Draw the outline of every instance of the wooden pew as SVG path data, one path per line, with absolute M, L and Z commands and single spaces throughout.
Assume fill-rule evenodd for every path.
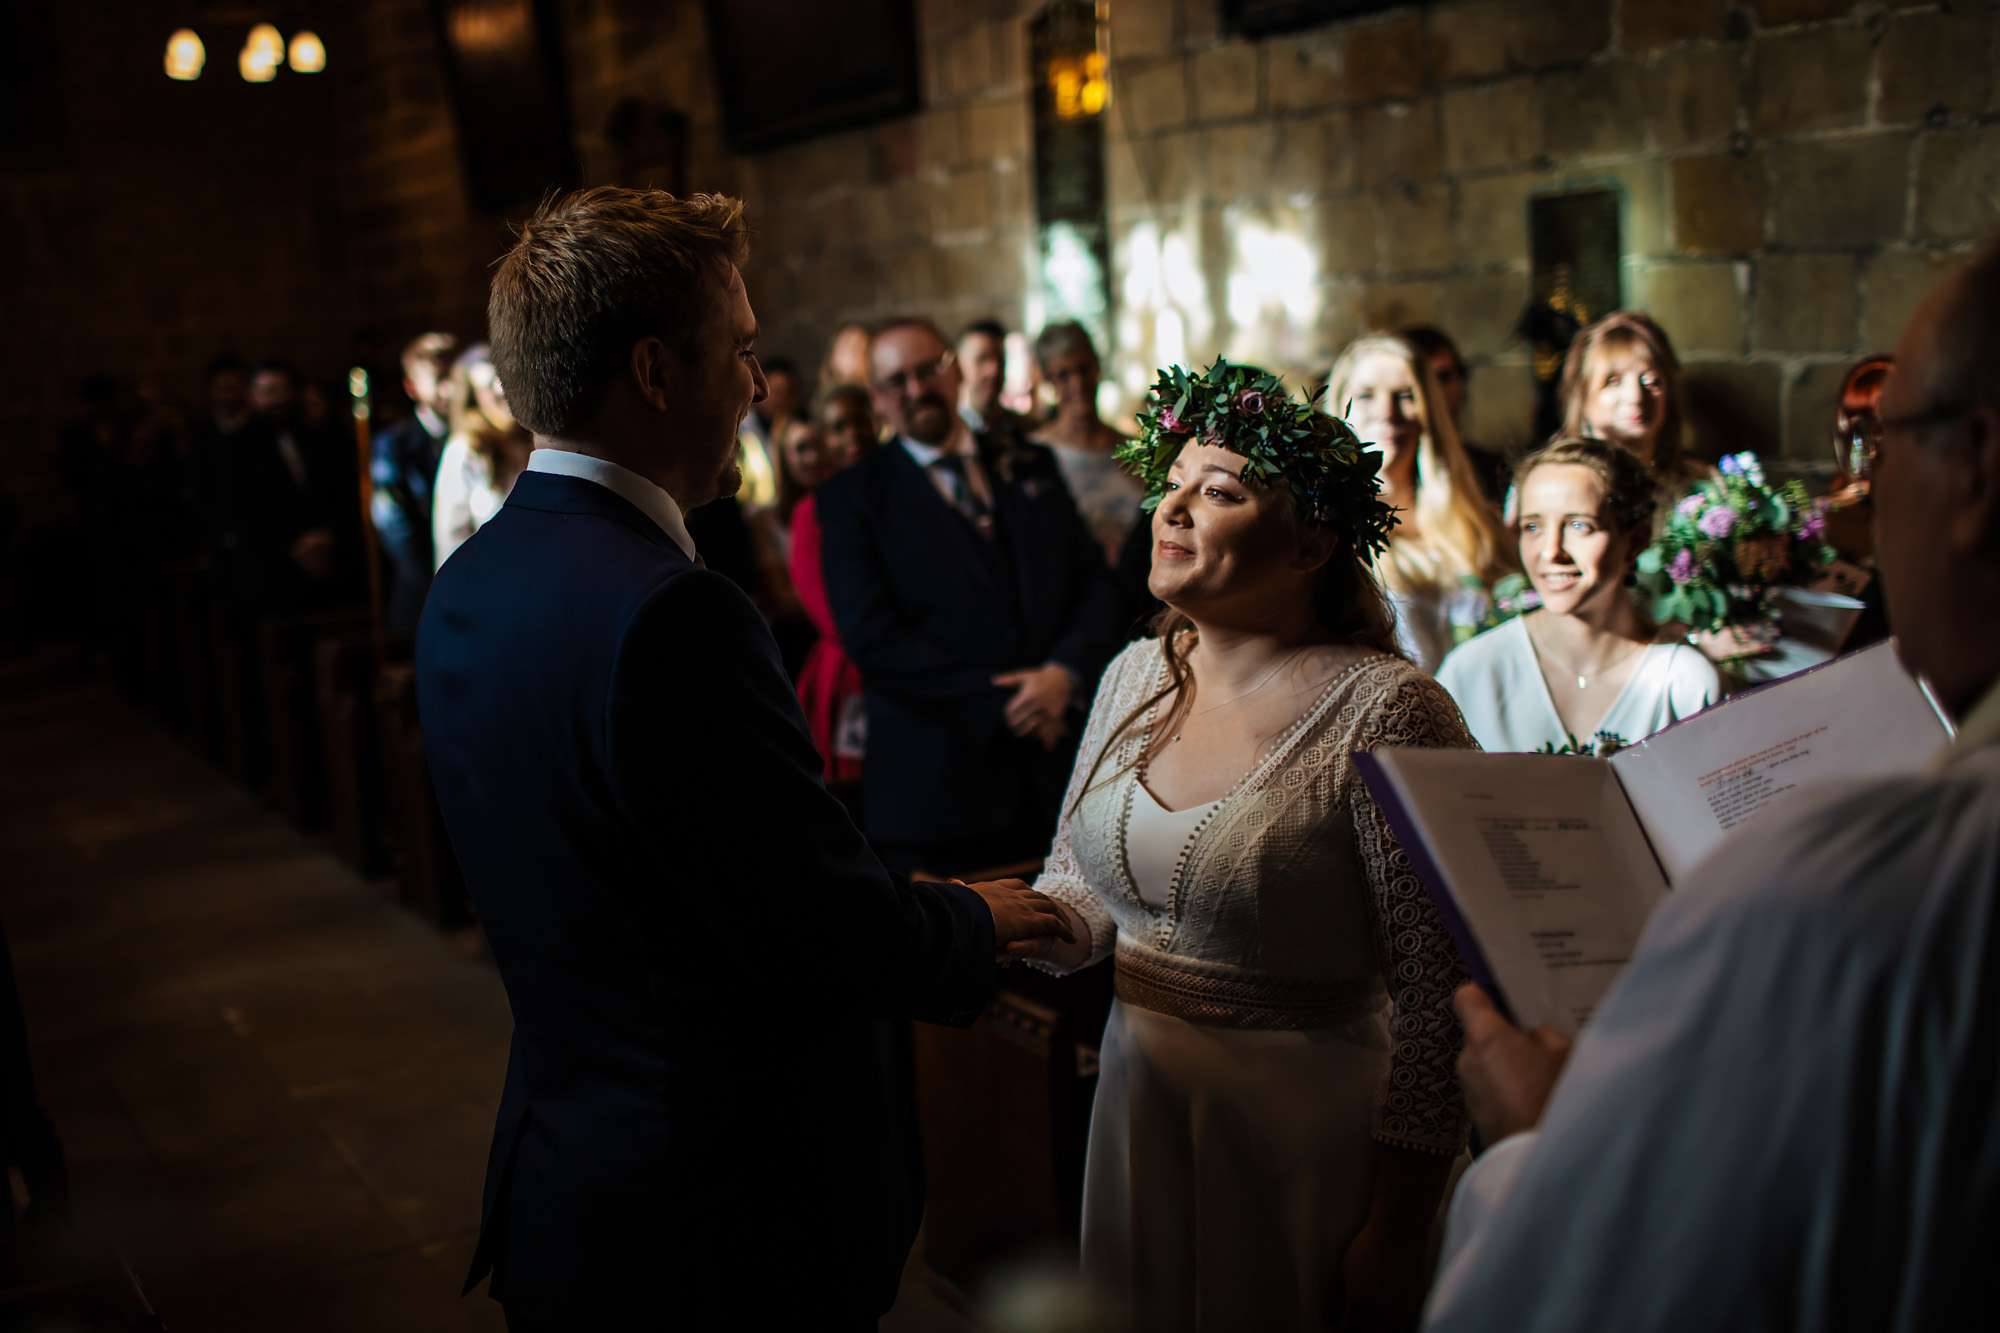
M 360 873 L 374 877 L 390 865 L 386 825 L 386 781 L 375 701 L 376 663 L 372 636 L 365 632 L 325 636 L 315 645 L 313 657 L 313 692 L 321 733 L 321 752 L 324 757 L 329 839 L 336 855 Z
M 313 832 L 324 826 L 327 813 L 326 769 L 312 663 L 317 643 L 329 638 L 368 636 L 367 611 L 350 607 L 263 619 L 257 627 L 258 664 L 264 705 L 263 727 L 270 760 L 268 798 L 297 828 Z
M 376 696 L 397 887 L 401 902 L 437 926 L 458 926 L 472 919 L 463 883 L 430 782 L 417 717 L 414 668 L 408 663 L 385 666 L 378 679 Z

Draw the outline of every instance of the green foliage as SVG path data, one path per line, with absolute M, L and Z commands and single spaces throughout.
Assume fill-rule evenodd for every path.
M 1241 478 L 1246 485 L 1287 485 L 1301 518 L 1332 527 L 1368 564 L 1387 547 L 1397 520 L 1394 510 L 1379 498 L 1381 454 L 1367 448 L 1347 423 L 1318 409 L 1318 392 L 1304 402 L 1290 395 L 1277 375 L 1218 359 L 1199 376 L 1178 365 L 1162 369 L 1139 419 L 1140 435 L 1118 447 L 1114 457 L 1146 486 L 1145 509 L 1154 509 L 1165 492 L 1170 466 L 1186 444 L 1197 441 L 1244 456 Z

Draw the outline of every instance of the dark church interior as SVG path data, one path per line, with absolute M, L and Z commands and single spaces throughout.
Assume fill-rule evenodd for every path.
M 0 235 L 13 264 L 0 360 L 0 984 L 0 1328 L 55 1331 L 825 1328 L 948 1333 L 1294 1329 L 1962 1329 L 1997 1326 L 2000 765 L 2000 5 L 1978 0 L 193 0 L 177 5 L 0 0 Z

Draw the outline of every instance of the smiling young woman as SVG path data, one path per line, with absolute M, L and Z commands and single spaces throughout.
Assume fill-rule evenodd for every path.
M 1525 751 L 1608 735 L 1627 743 L 1638 740 L 1720 698 L 1718 673 L 1702 654 L 1650 625 L 1631 592 L 1630 581 L 1637 558 L 1650 539 L 1655 506 L 1653 480 L 1635 454 L 1602 440 L 1558 439 L 1524 460 L 1516 474 L 1518 551 L 1542 606 L 1466 642 L 1447 657 L 1437 676 L 1462 709 L 1474 736 L 1486 750 Z

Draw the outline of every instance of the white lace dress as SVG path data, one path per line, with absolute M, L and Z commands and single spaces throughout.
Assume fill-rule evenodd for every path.
M 1353 751 L 1384 745 L 1471 746 L 1457 709 L 1436 683 L 1399 658 L 1361 651 L 1256 767 L 1187 829 L 1173 857 L 1129 839 L 1175 837 L 1174 824 L 1136 779 L 1148 721 L 1117 739 L 1087 794 L 1084 780 L 1118 724 L 1166 681 L 1160 646 L 1150 639 L 1130 646 L 1108 669 L 1095 701 L 1047 869 L 1036 886 L 1074 908 L 1090 926 L 1094 964 L 1116 951 L 1118 997 L 1107 1023 L 1086 1168 L 1082 1261 L 1087 1275 L 1130 1304 L 1139 1329 L 1327 1329 L 1339 1318 L 1341 1254 L 1365 1218 L 1370 1155 L 1377 1141 L 1451 1157 L 1463 1146 L 1464 1122 L 1454 1066 L 1460 1036 L 1449 1003 L 1461 972 L 1442 923 L 1350 761 Z

